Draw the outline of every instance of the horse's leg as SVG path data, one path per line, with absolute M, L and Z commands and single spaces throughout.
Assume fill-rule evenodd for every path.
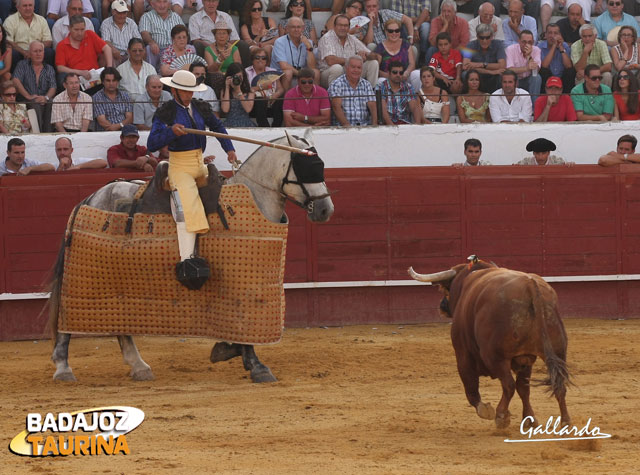
M 276 382 L 277 380 L 266 365 L 260 362 L 255 352 L 253 345 L 238 345 L 241 346 L 244 369 L 250 371 L 250 375 L 253 382 L 257 383 Z
M 217 342 L 212 349 L 210 356 L 210 361 L 213 363 L 224 361 L 226 361 L 235 357 L 242 355 L 241 345 L 237 344 L 232 344 L 225 342 Z
M 56 343 L 51 358 L 56 366 L 56 370 L 52 379 L 59 381 L 77 381 L 70 366 L 68 364 L 68 349 L 71 335 L 67 333 L 57 333 L 56 338 Z
M 120 345 L 124 360 L 131 368 L 130 376 L 131 376 L 133 380 L 140 381 L 154 380 L 154 376 L 149 365 L 142 359 L 132 337 L 129 335 L 121 335 L 117 337 Z

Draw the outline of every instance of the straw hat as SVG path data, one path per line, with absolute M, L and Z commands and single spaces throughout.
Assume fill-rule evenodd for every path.
M 215 23 L 213 28 L 211 31 L 215 34 L 216 30 L 227 30 L 228 33 L 231 34 L 232 30 L 230 26 L 222 19 L 220 19 Z
M 172 77 L 163 77 L 159 80 L 164 84 L 172 88 L 188 91 L 198 92 L 205 91 L 207 88 L 205 84 L 198 84 L 195 75 L 189 71 L 183 70 L 179 70 L 174 73 Z

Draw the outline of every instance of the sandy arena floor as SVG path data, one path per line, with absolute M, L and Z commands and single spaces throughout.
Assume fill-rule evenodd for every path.
M 140 351 L 155 373 L 156 381 L 139 383 L 130 380 L 115 338 L 88 338 L 71 340 L 70 363 L 78 379 L 78 383 L 53 383 L 50 341 L 0 343 L 1 375 L 0 408 L 0 436 L 5 448 L 0 449 L 0 474 L 33 473 L 89 474 L 94 473 L 158 474 L 163 473 L 331 473 L 424 474 L 637 473 L 639 464 L 640 364 L 640 320 L 622 321 L 566 320 L 569 337 L 569 361 L 577 387 L 570 389 L 567 402 L 574 424 L 581 428 L 588 418 L 613 438 L 592 442 L 504 443 L 504 438 L 523 438 L 519 433 L 521 403 L 516 394 L 511 404 L 512 424 L 507 431 L 497 431 L 492 421 L 480 420 L 466 400 L 456 369 L 447 323 L 410 326 L 362 326 L 322 329 L 290 329 L 280 345 L 258 348 L 258 355 L 272 370 L 280 382 L 263 385 L 252 384 L 239 359 L 213 365 L 207 361 L 213 342 L 205 339 L 137 338 Z M 143 410 L 147 416 L 140 427 L 126 436 L 132 454 L 126 456 L 68 457 L 37 459 L 13 455 L 7 448 L 11 439 L 23 429 L 27 412 L 64 412 L 106 405 L 129 405 Z M 559 414 L 557 403 L 537 387 L 532 389 L 532 404 L 540 423 Z M 483 399 L 496 407 L 501 391 L 498 382 L 483 378 L 481 388 Z M 539 360 L 534 367 L 534 379 L 543 377 L 544 367 Z

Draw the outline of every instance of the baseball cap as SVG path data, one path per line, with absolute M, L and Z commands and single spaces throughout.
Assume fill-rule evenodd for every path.
M 121 136 L 125 137 L 134 135 L 139 137 L 139 133 L 137 129 L 134 125 L 130 124 L 124 125 L 121 131 Z
M 111 3 L 111 9 L 116 11 L 119 12 L 125 12 L 129 11 L 127 4 L 124 0 L 116 0 Z
M 546 87 L 557 87 L 562 88 L 563 86 L 562 81 L 559 77 L 551 76 L 553 77 L 549 77 L 546 83 Z

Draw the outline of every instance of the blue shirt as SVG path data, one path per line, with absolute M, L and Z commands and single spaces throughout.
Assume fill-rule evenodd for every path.
M 637 36 L 640 36 L 640 32 L 638 23 L 633 16 L 626 13 L 622 13 L 622 18 L 619 22 L 614 22 L 608 10 L 597 17 L 593 22 L 598 31 L 598 38 L 607 41 L 607 36 L 610 30 L 617 26 L 632 26 L 636 31 Z
M 7 167 L 7 163 L 9 159 L 8 157 L 0 163 L 0 175 L 11 174 L 17 173 Z M 40 165 L 45 162 L 41 162 L 31 159 L 25 158 L 20 168 L 20 170 L 28 167 L 32 167 Z
M 534 40 L 534 44 L 537 44 L 538 37 L 537 30 L 537 25 L 536 20 L 532 17 L 527 15 L 523 15 L 519 27 L 520 31 L 524 30 L 528 30 L 532 32 Z M 513 44 L 518 43 L 519 39 L 513 30 L 509 26 L 510 18 L 503 19 L 504 45 L 505 48 Z
M 169 144 L 169 151 L 186 151 L 200 148 L 204 152 L 206 145 L 206 136 L 193 134 L 188 134 L 178 137 L 173 133 L 172 129 L 158 118 L 154 117 L 151 130 L 148 137 L 147 147 L 152 153 Z M 194 125 L 189 115 L 188 109 L 175 102 L 176 106 L 176 114 L 175 123 L 183 125 L 188 128 L 195 128 L 200 130 L 204 130 L 207 125 L 211 131 L 227 134 L 227 131 L 218 118 L 212 113 L 207 120 L 203 118 L 195 107 L 191 106 Z M 235 151 L 231 140 L 218 138 L 219 143 L 225 152 Z
M 351 126 L 362 126 L 371 124 L 371 117 L 367 102 L 375 102 L 375 96 L 371 84 L 366 80 L 361 77 L 355 90 L 349 83 L 344 73 L 331 83 L 328 92 L 330 97 L 340 97 L 342 101 L 341 105 L 346 119 Z M 340 125 L 334 114 L 333 121 L 333 125 Z
M 274 44 L 272 52 L 271 67 L 281 73 L 282 70 L 278 62 L 285 62 L 293 67 L 299 69 L 307 66 L 307 49 L 304 43 L 301 41 L 298 47 L 291 41 L 288 34 L 277 39 Z
M 551 70 L 553 76 L 561 77 L 562 74 L 565 69 L 562 59 L 562 54 L 559 49 L 556 48 L 554 55 L 549 65 L 549 69 Z M 538 45 L 541 51 L 541 61 L 545 59 L 549 52 L 551 48 L 548 46 L 548 42 L 545 40 L 539 42 Z M 563 49 L 565 49 L 567 55 L 571 58 L 570 46 L 565 42 L 563 42 Z

